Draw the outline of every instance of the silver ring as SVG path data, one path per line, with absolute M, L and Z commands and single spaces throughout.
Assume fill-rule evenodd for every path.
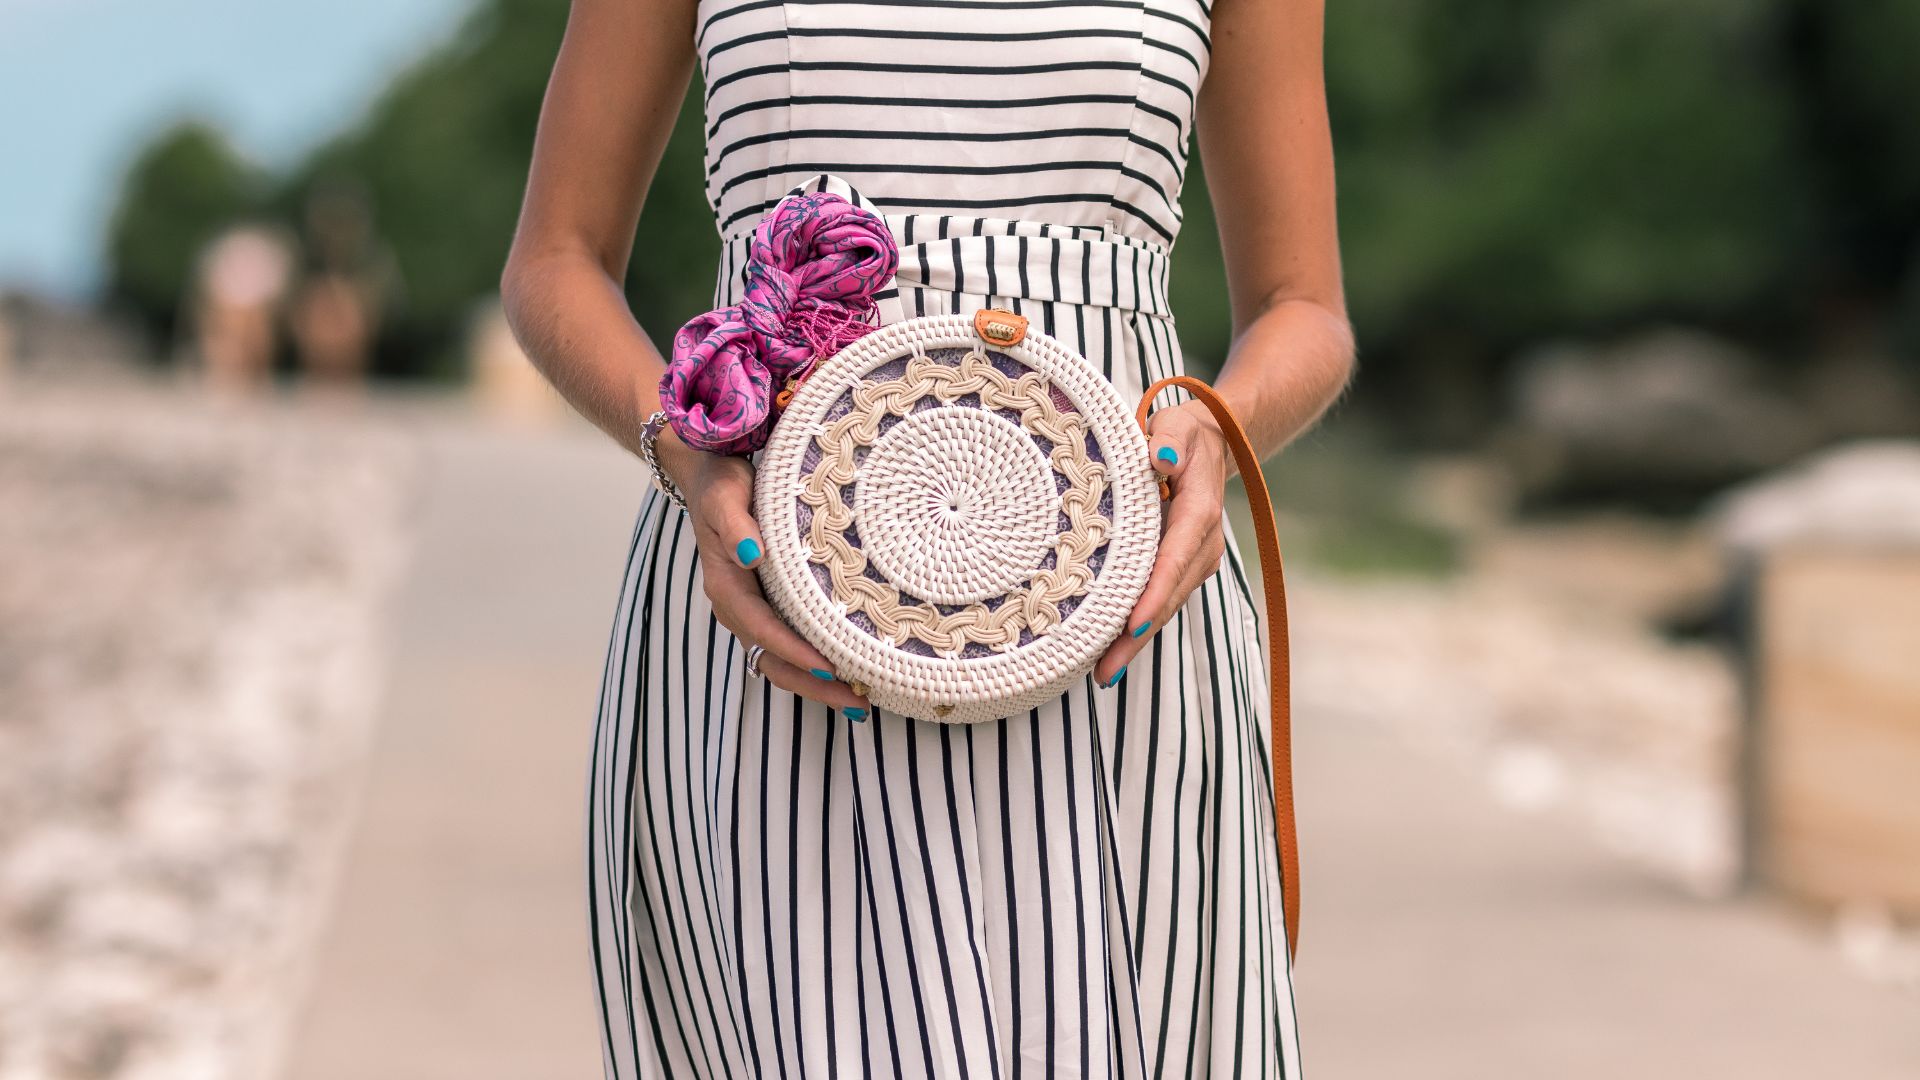
M 759 665 L 760 661 L 766 650 L 762 645 L 749 645 L 745 658 L 746 671 L 751 675 L 757 678 L 764 677 Z

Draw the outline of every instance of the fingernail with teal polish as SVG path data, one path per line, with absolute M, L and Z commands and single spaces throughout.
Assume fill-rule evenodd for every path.
M 851 720 L 858 722 L 864 722 L 867 718 L 867 709 L 856 707 L 848 707 L 843 710 L 844 715 Z
M 750 536 L 739 541 L 736 547 L 736 556 L 744 566 L 751 566 L 760 559 L 762 553 L 759 542 Z
M 1170 466 L 1177 465 L 1179 458 L 1177 451 L 1172 446 L 1163 446 L 1158 449 L 1156 456 L 1159 460 Z
M 1127 672 L 1127 666 L 1123 665 L 1123 667 L 1114 673 L 1106 685 L 1110 688 L 1118 684 Z
M 1152 627 L 1152 619 L 1144 621 L 1132 631 L 1131 636 L 1136 639 L 1144 635 Z
M 812 675 L 824 681 L 830 681 L 834 679 L 834 675 L 830 672 L 818 668 L 809 669 Z

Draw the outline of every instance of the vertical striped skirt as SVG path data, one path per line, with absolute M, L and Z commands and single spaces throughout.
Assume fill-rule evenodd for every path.
M 1049 705 L 1002 721 L 953 727 L 880 712 L 861 724 L 746 675 L 743 646 L 712 618 L 689 521 L 665 499 L 649 493 L 639 513 L 612 632 L 593 747 L 587 835 L 592 942 L 609 1077 L 697 1080 L 793 1077 L 1091 1078 L 1299 1077 L 1300 1069 L 1271 812 L 1266 671 L 1255 600 L 1232 542 L 1218 572 L 1154 638 L 1116 689 L 1085 682 Z M 1165 298 L 1166 251 L 1104 230 L 982 218 L 889 216 L 903 253 L 898 292 L 886 296 L 882 318 L 1005 306 L 1100 364 L 1125 396 L 1183 368 Z M 745 237 L 727 245 L 717 304 L 738 300 Z

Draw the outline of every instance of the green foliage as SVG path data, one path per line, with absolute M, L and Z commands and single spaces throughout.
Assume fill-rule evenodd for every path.
M 1182 197 L 1183 211 L 1181 228 L 1174 248 L 1168 295 L 1177 318 L 1178 334 L 1189 371 L 1200 378 L 1215 376 L 1231 344 L 1231 311 L 1216 222 L 1205 184 L 1204 171 L 1196 149 L 1193 153 Z
M 1512 0 L 1477 5 L 1465 21 L 1459 9 L 1400 0 L 1358 0 L 1335 7 L 1329 45 L 1329 88 L 1342 174 L 1342 207 L 1353 312 L 1369 340 L 1390 342 L 1417 335 L 1435 319 L 1495 345 L 1561 329 L 1674 310 L 1710 317 L 1736 310 L 1788 276 L 1806 216 L 1805 177 L 1791 135 L 1791 93 L 1771 61 L 1769 4 L 1603 0 L 1541 5 Z
M 688 319 L 712 306 L 719 256 L 719 236 L 705 193 L 703 86 L 696 77 L 649 190 L 638 227 L 625 291 L 636 317 L 657 343 L 668 347 L 675 331 Z
M 314 184 L 334 177 L 349 178 L 368 193 L 381 239 L 393 251 L 405 289 L 383 365 L 389 371 L 455 370 L 454 348 L 476 303 L 493 293 L 509 248 L 531 157 L 532 142 L 548 74 L 565 27 L 566 0 L 489 0 L 450 42 L 407 72 L 378 100 L 363 123 L 320 151 L 293 179 L 283 200 L 292 209 Z M 662 338 L 709 301 L 717 238 L 704 199 L 698 96 L 693 94 L 651 191 L 637 233 L 629 291 L 638 317 L 649 331 Z
M 1786 361 L 1817 354 L 1821 313 L 1836 294 L 1884 322 L 1920 305 L 1920 128 L 1909 117 L 1920 90 L 1920 6 L 1902 0 L 1823 5 L 1816 0 L 1563 0 L 1487 0 L 1464 6 L 1405 0 L 1353 0 L 1328 6 L 1327 77 L 1338 162 L 1343 247 L 1350 305 L 1365 356 L 1362 396 L 1392 402 L 1413 421 L 1453 409 L 1458 430 L 1483 430 L 1502 362 L 1531 341 L 1671 318 L 1742 336 Z M 1190 182 L 1180 257 L 1182 334 L 1202 364 L 1223 352 L 1224 296 L 1202 223 L 1207 217 L 1201 184 Z
M 1799 97 L 1798 128 L 1809 150 L 1808 167 L 1817 196 L 1817 244 L 1820 251 L 1844 250 L 1854 254 L 1841 268 L 1854 286 L 1871 290 L 1894 285 L 1920 291 L 1920 254 L 1913 241 L 1920 232 L 1920 125 L 1913 122 L 1914 103 L 1920 94 L 1920 6 L 1906 0 L 1853 0 L 1803 10 L 1791 29 L 1801 46 L 1795 57 L 1803 92 Z M 1920 296 L 1909 296 L 1908 304 L 1920 308 Z
M 184 122 L 165 131 L 141 152 L 127 173 L 110 219 L 106 244 L 110 271 L 108 290 L 110 300 L 134 314 L 161 341 L 174 333 L 178 308 L 186 298 L 200 251 L 224 228 L 260 210 L 265 180 L 237 154 L 221 133 L 200 122 Z
M 404 285 L 383 366 L 404 371 L 423 363 L 443 368 L 477 302 L 495 289 L 516 219 L 544 85 L 566 18 L 565 0 L 489 0 L 450 41 L 403 74 L 374 104 L 361 124 L 321 150 L 296 173 L 281 200 L 292 210 L 315 183 L 343 177 L 366 191 L 379 237 L 391 249 Z
M 1459 569 L 1463 544 L 1457 533 L 1419 510 L 1415 476 L 1410 474 L 1403 456 L 1395 455 L 1367 425 L 1351 423 L 1319 429 L 1262 467 L 1272 495 L 1283 510 L 1280 523 L 1283 550 L 1298 553 L 1319 570 L 1352 575 L 1444 576 Z M 1228 488 L 1232 499 L 1243 497 L 1243 484 L 1237 477 Z M 1251 537 L 1250 527 L 1235 520 L 1240 537 Z
M 1680 319 L 1743 335 L 1788 357 L 1806 354 L 1835 298 L 1885 324 L 1920 306 L 1920 127 L 1908 116 L 1920 90 L 1920 6 L 1908 0 L 1560 0 L 1487 0 L 1452 6 L 1412 0 L 1347 0 L 1329 5 L 1326 55 L 1350 302 L 1366 360 L 1361 395 L 1411 416 L 1487 409 L 1504 359 L 1540 337 L 1601 332 L 1653 319 Z M 544 84 L 566 19 L 566 0 L 485 0 L 459 33 L 390 86 L 361 122 L 293 173 L 274 202 L 291 221 L 311 185 L 339 176 L 365 192 L 406 286 L 385 349 L 388 370 L 444 369 L 473 306 L 493 291 L 516 217 Z M 111 243 L 116 293 L 155 313 L 174 302 L 194 247 L 216 221 L 252 212 L 254 181 L 213 133 L 198 128 L 151 147 L 129 178 Z M 641 323 L 659 339 L 709 301 L 717 242 L 706 203 L 697 83 L 647 198 L 627 289 Z M 1195 163 L 1173 280 L 1182 336 L 1196 370 L 1211 370 L 1228 348 L 1227 298 L 1202 174 Z

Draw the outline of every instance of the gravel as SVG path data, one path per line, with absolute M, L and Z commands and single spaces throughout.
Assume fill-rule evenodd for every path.
M 1675 644 L 1640 626 L 1555 602 L 1514 583 L 1472 575 L 1452 582 L 1333 582 L 1303 576 L 1293 590 L 1297 714 L 1316 722 L 1371 724 L 1481 775 L 1497 799 L 1518 812 L 1559 814 L 1613 851 L 1696 896 L 1725 896 L 1739 885 L 1741 851 L 1736 776 L 1739 694 L 1735 672 L 1723 651 L 1705 644 Z
M 0 1080 L 60 1080 L 97 1077 L 211 1080 L 269 1075 L 289 1002 L 296 1001 L 302 953 L 324 905 L 340 838 L 349 819 L 381 675 L 381 608 L 404 563 L 414 462 L 411 445 L 344 407 L 320 410 L 213 402 L 175 389 L 115 384 L 12 387 L 0 399 L 0 940 Z

